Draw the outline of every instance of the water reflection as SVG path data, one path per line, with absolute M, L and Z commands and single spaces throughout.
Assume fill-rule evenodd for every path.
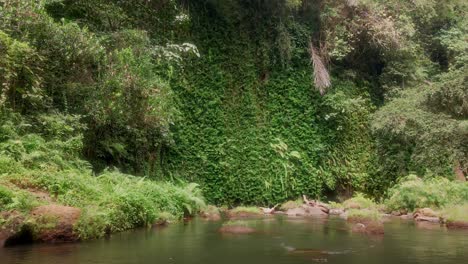
M 266 263 L 271 264 L 299 264 L 323 262 L 340 264 L 383 263 L 425 263 L 449 264 L 468 263 L 468 232 L 460 231 L 449 231 L 439 226 L 428 226 L 423 224 L 396 220 L 385 223 L 385 236 L 369 236 L 351 233 L 346 223 L 340 219 L 330 218 L 309 219 L 276 217 L 267 219 L 247 220 L 259 232 L 249 235 L 238 235 L 224 236 L 217 231 L 223 222 L 208 222 L 197 219 L 186 224 L 174 224 L 167 227 L 148 230 L 141 230 L 113 235 L 110 239 L 73 244 L 24 246 L 13 248 L 0 249 L 0 264 L 26 264 L 97 264 L 104 263 L 108 264 L 133 263 L 145 264 L 154 263 L 177 263 L 190 264 L 200 263 L 213 264 L 217 263 L 234 264 Z

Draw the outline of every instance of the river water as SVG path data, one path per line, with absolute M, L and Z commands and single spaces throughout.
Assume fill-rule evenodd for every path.
M 31 245 L 0 249 L 0 264 L 7 264 L 138 264 L 199 264 L 295 264 L 318 263 L 355 264 L 376 263 L 401 264 L 412 263 L 457 264 L 468 263 L 468 231 L 450 231 L 433 224 L 419 225 L 411 221 L 395 220 L 385 223 L 385 236 L 371 236 L 350 233 L 346 223 L 339 219 L 289 219 L 282 217 L 273 217 L 257 220 L 247 220 L 259 232 L 248 235 L 232 235 L 222 234 L 217 231 L 223 222 L 209 222 L 199 219 L 184 223 L 172 224 L 166 227 L 140 230 L 116 234 L 107 239 L 73 244 L 41 245 Z

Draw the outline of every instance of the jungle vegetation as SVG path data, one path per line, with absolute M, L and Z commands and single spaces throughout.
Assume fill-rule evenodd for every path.
M 180 217 L 203 206 L 202 194 L 208 203 L 220 205 L 273 205 L 305 195 L 315 198 L 348 197 L 358 191 L 378 200 L 390 197 L 390 204 L 401 203 L 416 206 L 404 197 L 394 196 L 397 187 L 406 185 L 409 174 L 424 179 L 430 187 L 446 180 L 467 194 L 466 188 L 453 180 L 465 180 L 468 173 L 468 23 L 468 2 L 463 0 L 196 0 L 0 0 L 0 207 L 28 211 L 35 202 L 23 189 L 28 188 L 45 189 L 64 204 L 92 208 L 83 216 L 96 226 L 83 225 L 83 237 L 104 233 L 106 228 L 121 230 L 152 222 L 162 215 Z M 446 204 L 448 197 L 435 194 L 434 203 Z

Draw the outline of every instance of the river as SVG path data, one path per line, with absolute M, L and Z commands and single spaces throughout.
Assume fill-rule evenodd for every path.
M 421 226 L 411 221 L 395 220 L 385 223 L 385 236 L 373 236 L 351 233 L 343 220 L 335 218 L 325 219 L 290 219 L 282 217 L 273 217 L 257 220 L 247 220 L 259 232 L 248 235 L 234 235 L 222 234 L 217 231 L 223 222 L 209 222 L 199 219 L 184 223 L 176 223 L 165 227 L 137 230 L 112 235 L 110 238 L 80 243 L 48 245 L 44 244 L 26 245 L 9 248 L 0 248 L 0 264 L 160 264 L 199 264 L 296 264 L 319 263 L 354 264 L 372 263 L 387 264 L 413 264 L 417 263 L 452 264 L 468 263 L 468 231 L 454 231 L 430 224 Z

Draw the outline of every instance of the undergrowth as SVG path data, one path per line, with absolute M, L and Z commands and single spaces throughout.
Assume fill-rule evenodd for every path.
M 449 222 L 468 222 L 468 202 L 463 203 L 465 204 L 453 205 L 449 206 L 444 209 L 442 213 L 444 219 L 445 219 Z
M 393 210 L 405 209 L 408 210 L 413 211 L 418 208 L 423 208 L 427 207 L 436 209 L 451 205 L 461 204 L 468 201 L 468 183 L 456 182 L 441 177 L 437 177 L 425 179 L 421 179 L 414 175 L 410 175 L 402 179 L 401 179 L 399 183 L 389 190 L 389 197 L 384 201 L 388 209 Z
M 144 178 L 127 175 L 114 170 L 107 170 L 98 175 L 94 175 L 88 163 L 80 158 L 79 148 L 81 136 L 69 137 L 67 141 L 55 138 L 46 140 L 40 133 L 31 133 L 26 129 L 22 129 L 30 120 L 18 118 L 16 122 L 5 122 L 0 128 L 0 167 L 0 211 L 20 212 L 28 219 L 30 210 L 36 206 L 53 203 L 81 208 L 82 214 L 75 228 L 81 239 L 87 239 L 101 237 L 108 232 L 116 232 L 138 227 L 147 226 L 159 221 L 180 219 L 186 215 L 194 215 L 205 205 L 201 192 L 196 184 L 181 183 L 157 182 Z M 36 191 L 40 191 L 50 193 L 50 199 L 38 198 L 31 194 Z M 55 116 L 59 120 L 62 116 Z

